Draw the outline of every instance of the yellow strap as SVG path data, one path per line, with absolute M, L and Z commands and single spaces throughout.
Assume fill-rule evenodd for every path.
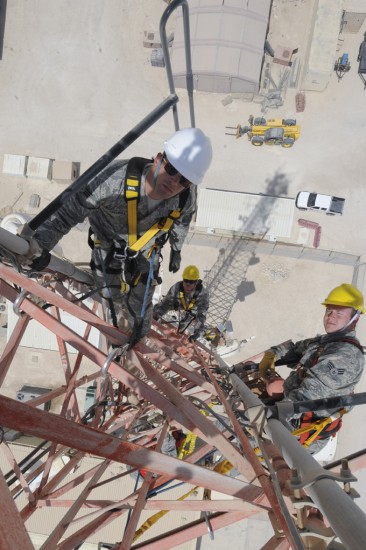
M 160 519 L 170 511 L 168 510 L 162 510 L 152 516 L 142 524 L 140 528 L 136 531 L 133 540 L 133 542 L 141 536 L 147 530 L 152 526 Z M 195 486 L 195 487 L 185 494 L 176 500 L 181 501 L 185 499 L 194 493 L 198 488 L 198 486 Z
M 136 252 L 140 250 L 151 240 L 155 237 L 157 233 L 161 231 L 168 232 L 171 228 L 175 220 L 180 217 L 180 210 L 176 210 L 171 212 L 167 218 L 165 218 L 164 223 L 156 223 L 149 229 L 135 242 L 131 245 L 129 245 L 130 249 Z M 130 238 L 129 241 L 130 244 Z
M 122 293 L 126 293 L 128 292 L 130 288 L 129 286 L 125 281 L 121 280 L 120 292 Z
M 347 411 L 343 409 L 331 417 L 329 417 L 315 421 L 312 423 L 291 432 L 293 436 L 298 436 L 304 433 L 315 431 L 312 435 L 307 438 L 303 445 L 305 448 L 309 447 L 318 436 L 326 427 L 326 426 L 330 424 L 339 417 L 342 417 Z
M 187 311 L 191 310 L 194 306 L 196 302 L 196 301 L 193 296 L 192 299 L 188 305 L 187 304 L 185 299 L 184 292 L 181 291 L 180 294 L 180 299 L 182 304 L 185 311 Z
M 192 453 L 193 453 L 196 444 L 197 436 L 191 432 L 189 433 L 188 433 L 182 446 L 178 455 L 178 459 L 182 459 Z
M 137 240 L 137 205 L 139 194 L 138 187 L 139 189 L 139 180 L 135 178 L 127 178 L 126 183 L 126 187 L 125 197 L 127 201 L 128 217 L 128 238 L 130 248 Z
M 133 543 L 138 538 L 152 526 L 160 519 L 170 511 L 168 510 L 162 510 L 152 516 L 142 524 L 140 528 L 136 531 L 133 539 Z M 233 468 L 233 466 L 228 460 L 224 459 L 223 461 L 214 467 L 213 471 L 221 474 L 225 474 Z M 199 487 L 195 486 L 188 492 L 177 499 L 178 501 L 182 501 L 194 493 Z M 211 491 L 207 491 L 206 498 L 211 499 Z

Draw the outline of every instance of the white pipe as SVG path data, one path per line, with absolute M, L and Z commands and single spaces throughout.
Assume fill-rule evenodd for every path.
M 366 538 L 366 516 L 345 491 L 333 479 L 329 479 L 330 472 L 322 468 L 309 452 L 302 447 L 294 436 L 276 419 L 269 419 L 266 428 L 266 432 L 291 468 L 296 468 L 303 482 L 314 482 L 305 487 L 306 492 L 326 518 L 336 535 L 340 539 L 347 550 L 364 550 Z
M 51 255 L 51 259 L 47 267 L 49 270 L 63 274 L 80 282 L 88 284 L 93 284 L 94 282 L 92 275 L 77 268 L 71 263 L 67 261 Z M 29 244 L 27 240 L 6 230 L 0 226 L 0 243 L 4 248 L 17 255 L 24 256 L 28 253 L 29 248 Z
M 302 482 L 306 484 L 305 490 L 319 509 L 327 519 L 336 536 L 341 540 L 346 550 L 364 550 L 366 538 L 366 516 L 345 491 L 331 477 L 330 472 L 324 469 L 279 420 L 275 419 L 268 419 L 264 428 L 265 432 L 278 449 L 289 467 L 297 470 Z M 259 423 L 263 422 L 264 405 L 260 400 L 244 383 L 237 375 L 232 374 L 228 377 L 238 392 L 246 407 L 248 415 L 252 417 L 251 407 Z
M 29 249 L 29 243 L 24 239 L 16 235 L 7 230 L 0 226 L 0 244 L 5 248 L 14 253 L 19 255 L 23 255 L 23 256 L 27 254 Z

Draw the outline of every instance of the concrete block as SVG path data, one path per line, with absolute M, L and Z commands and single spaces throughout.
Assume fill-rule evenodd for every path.
M 72 161 L 64 161 L 56 160 L 53 162 L 52 173 L 52 180 L 61 183 L 70 183 L 74 181 L 78 177 L 80 173 L 80 163 Z
M 25 176 L 26 172 L 27 164 L 27 157 L 23 155 L 5 154 L 3 162 L 3 174 L 13 175 L 20 176 Z
M 30 178 L 41 179 L 51 179 L 52 160 L 45 158 L 29 156 L 28 160 L 26 172 L 26 176 Z

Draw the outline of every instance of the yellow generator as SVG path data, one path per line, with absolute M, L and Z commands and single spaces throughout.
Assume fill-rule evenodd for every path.
M 262 146 L 264 143 L 268 145 L 280 145 L 283 147 L 288 148 L 293 146 L 295 141 L 300 137 L 300 127 L 296 123 L 296 119 L 266 119 L 261 117 L 255 118 L 252 116 L 249 117 L 249 126 L 244 126 L 238 125 L 236 128 L 236 138 L 239 138 L 246 133 L 253 146 Z

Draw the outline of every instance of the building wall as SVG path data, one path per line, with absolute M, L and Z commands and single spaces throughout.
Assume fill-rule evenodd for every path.
M 307 50 L 304 66 L 302 83 L 301 88 L 305 91 L 324 91 L 328 84 L 331 75 L 334 69 L 334 63 L 337 56 L 336 51 L 344 4 L 344 0 L 315 0 L 313 8 L 313 15 L 310 26 Z

